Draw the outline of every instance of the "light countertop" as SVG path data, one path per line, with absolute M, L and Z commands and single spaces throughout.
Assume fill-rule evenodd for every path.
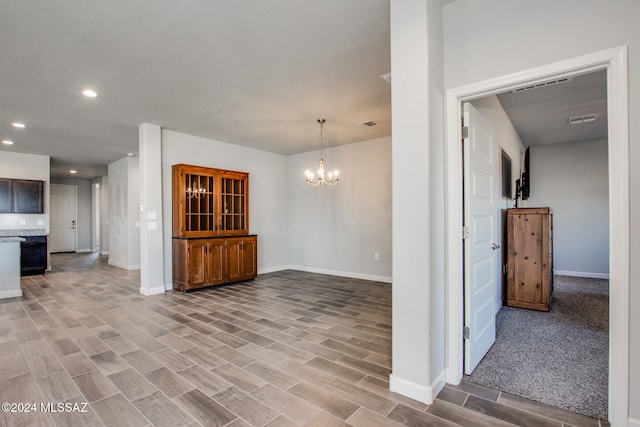
M 12 243 L 19 242 L 17 243 L 27 240 L 23 238 L 15 236 L 10 236 L 12 237 L 0 237 L 0 244 L 5 243 Z
M 39 236 L 48 235 L 47 229 L 8 229 L 6 230 L 0 230 L 0 238 L 3 237 L 29 236 Z

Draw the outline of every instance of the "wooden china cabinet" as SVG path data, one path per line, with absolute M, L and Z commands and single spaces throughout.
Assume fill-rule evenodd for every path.
M 173 286 L 175 290 L 187 291 L 204 287 L 229 283 L 252 279 L 257 275 L 257 236 L 249 234 L 249 200 L 248 173 L 232 171 L 182 164 L 172 166 L 173 224 L 172 230 L 173 242 Z

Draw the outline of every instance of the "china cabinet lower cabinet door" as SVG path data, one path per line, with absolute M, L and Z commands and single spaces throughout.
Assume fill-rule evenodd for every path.
M 228 281 L 238 281 L 250 279 L 256 277 L 256 246 L 257 240 L 255 236 L 249 237 L 227 239 L 228 245 Z
M 206 286 L 213 285 L 222 284 L 227 282 L 225 275 L 225 266 L 227 262 L 227 259 L 225 247 L 225 239 L 208 239 L 208 257 L 207 261 L 208 279 L 208 285 Z
M 200 288 L 252 279 L 257 276 L 257 236 L 248 236 L 241 238 L 208 238 L 196 239 L 173 239 L 173 286 L 175 290 L 187 291 Z

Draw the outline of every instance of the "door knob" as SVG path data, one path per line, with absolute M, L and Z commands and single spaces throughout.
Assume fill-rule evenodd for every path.
M 493 243 L 492 242 L 491 249 L 495 251 L 496 250 L 500 248 L 501 246 L 499 244 Z

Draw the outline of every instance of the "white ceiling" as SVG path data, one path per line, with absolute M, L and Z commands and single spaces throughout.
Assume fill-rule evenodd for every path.
M 72 165 L 78 170 L 78 177 L 94 177 L 109 163 L 138 150 L 138 124 L 145 122 L 157 124 L 163 128 L 285 154 L 297 153 L 319 149 L 319 117 L 327 120 L 324 130 L 325 145 L 334 146 L 390 135 L 390 85 L 378 76 L 390 72 L 389 25 L 389 0 L 269 0 L 216 1 L 212 0 L 67 0 L 59 2 L 44 0 L 0 2 L 0 138 L 14 140 L 14 146 L 0 146 L 1 150 L 52 155 L 52 176 L 65 176 Z M 84 87 L 93 87 L 101 95 L 94 100 L 80 95 Z M 13 121 L 25 121 L 26 129 L 12 129 Z M 362 127 L 358 123 L 371 120 L 379 123 L 374 127 Z
M 584 141 L 598 139 L 606 139 L 608 127 L 607 106 L 607 91 L 606 70 L 573 77 L 568 81 L 514 93 L 513 92 L 497 95 L 509 118 L 525 146 Z M 570 117 L 583 116 L 597 113 L 597 119 L 593 122 L 571 125 L 568 120 Z
M 14 140 L 14 146 L 0 145 L 0 150 L 51 155 L 52 177 L 68 176 L 68 169 L 76 168 L 81 179 L 106 174 L 106 165 L 138 150 L 138 125 L 146 121 L 168 129 L 288 155 L 319 148 L 319 117 L 327 120 L 324 130 L 325 146 L 335 146 L 391 135 L 391 86 L 379 77 L 390 71 L 389 0 L 243 0 L 239 1 L 205 0 L 61 0 L 1 1 L 0 7 L 0 139 Z M 551 112 L 564 121 L 575 105 L 559 105 L 563 101 L 577 102 L 588 113 L 601 103 L 602 91 L 593 96 L 589 83 L 571 94 L 558 92 L 565 84 L 514 96 L 499 96 L 526 145 L 553 139 L 536 133 L 550 128 Z M 92 87 L 101 95 L 94 100 L 80 95 L 85 87 Z M 10 123 L 22 120 L 28 127 L 15 130 Z M 359 123 L 371 120 L 378 126 L 364 127 Z

